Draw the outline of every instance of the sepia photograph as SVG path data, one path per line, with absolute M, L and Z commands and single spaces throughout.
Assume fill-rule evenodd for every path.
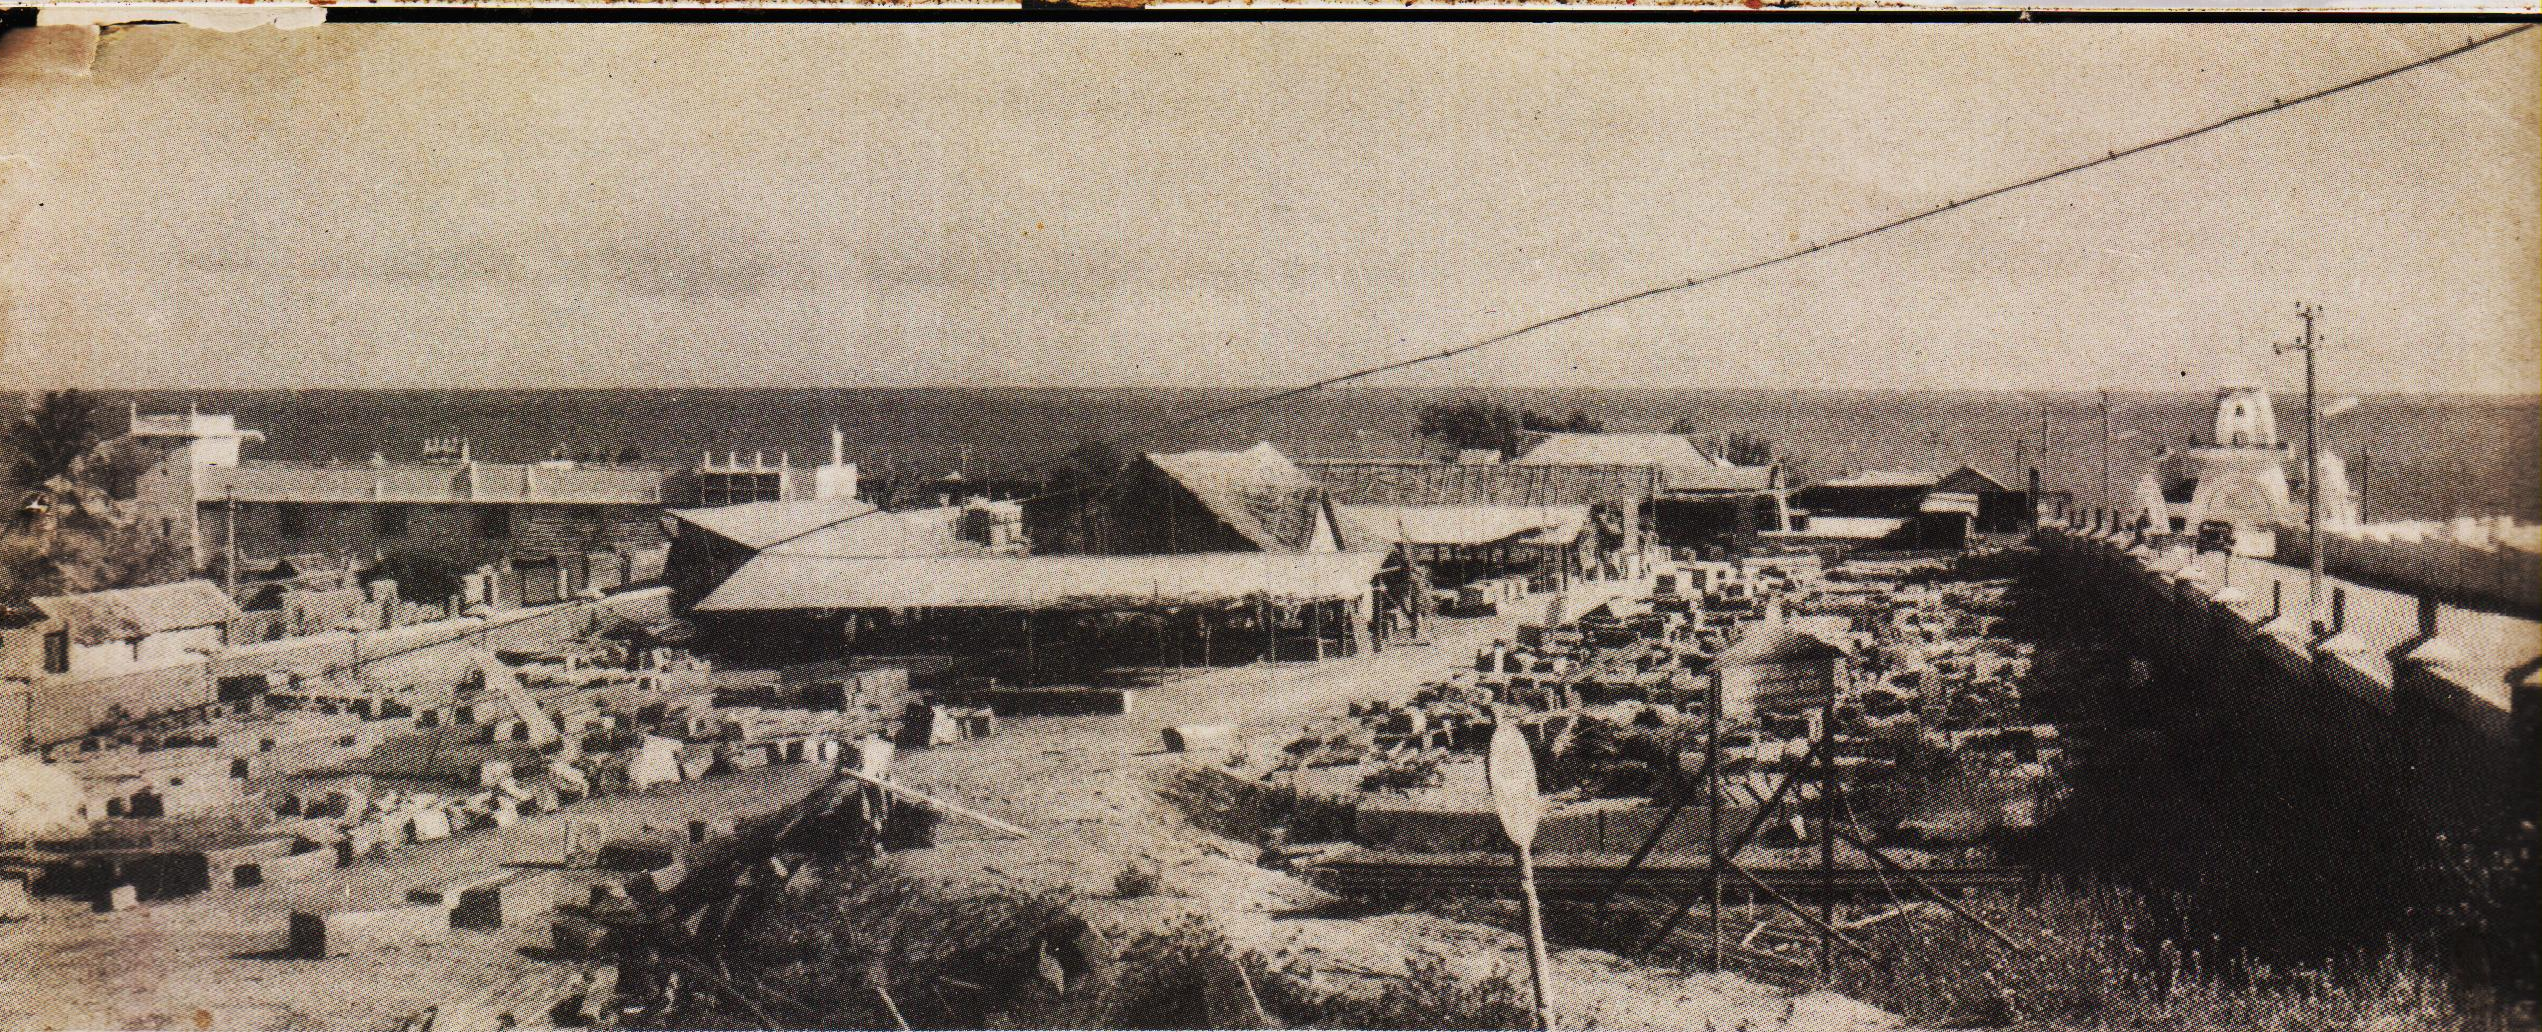
M 2542 38 L 2529 19 L 1136 19 L 585 17 L 237 7 L 218 28 L 10 13 L 0 38 L 0 1030 L 1594 1029 L 1705 1032 L 2512 1032 L 2542 1027 L 2535 821 L 2542 816 Z

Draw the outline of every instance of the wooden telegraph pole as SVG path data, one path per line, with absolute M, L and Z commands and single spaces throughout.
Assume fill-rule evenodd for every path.
M 1531 746 L 1506 712 L 1496 722 L 1488 756 L 1487 777 L 1501 825 L 1517 851 L 1526 918 L 1535 1025 L 1538 1032 L 1550 1032 L 1552 1027 L 1547 994 L 1547 970 L 1549 963 L 1532 855 L 1532 841 L 1538 826 L 1541 804 Z
M 2297 313 L 2304 326 L 2302 341 L 2278 345 L 2274 350 L 2281 356 L 2289 351 L 2302 351 L 2305 367 L 2305 467 L 2303 471 L 2306 507 L 2305 531 L 2309 570 L 2307 597 L 2307 606 L 2317 606 L 2324 577 L 2324 566 L 2320 535 L 2320 513 L 2318 433 L 2317 376 L 2315 323 L 2319 314 L 2318 305 L 2299 304 Z
M 2106 513 L 2114 509 L 2114 500 L 2111 493 L 2112 470 L 2112 446 L 2114 434 L 2114 425 L 2111 408 L 2110 392 L 2105 389 L 2100 392 L 2100 407 L 2104 425 L 2101 447 L 2102 468 L 2100 483 L 2101 509 Z
M 1726 949 L 1723 921 L 1723 895 L 1722 876 L 1724 865 L 1720 823 L 1722 800 L 1720 765 L 1720 730 L 1722 679 L 1719 670 L 1710 673 L 1706 720 L 1705 758 L 1707 841 L 1707 886 L 1710 897 L 1710 927 L 1712 942 L 1712 966 L 1715 971 L 1724 970 Z

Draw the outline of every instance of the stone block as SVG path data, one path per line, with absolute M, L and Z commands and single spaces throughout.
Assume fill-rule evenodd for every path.
M 225 876 L 243 866 L 252 866 L 266 860 L 288 856 L 297 850 L 296 838 L 286 836 L 270 838 L 220 849 L 204 850 L 207 868 L 218 876 Z
M 676 858 L 676 852 L 672 845 L 662 842 L 633 839 L 621 839 L 604 843 L 597 852 L 597 863 L 602 869 L 635 872 L 654 870 Z
M 1165 749 L 1170 752 L 1220 751 L 1232 748 L 1236 742 L 1233 728 L 1223 724 L 1192 724 L 1166 727 L 1161 733 Z M 1415 720 L 1414 733 L 1420 733 L 1419 711 L 1410 711 Z
M 295 912 L 289 917 L 290 955 L 306 959 L 320 959 L 340 954 L 403 946 L 445 938 L 448 927 L 447 911 L 438 906 L 415 906 L 380 910 L 321 913 Z
M 668 740 L 647 736 L 639 746 L 629 754 L 626 771 L 631 789 L 640 791 L 659 784 L 675 783 L 684 779 L 685 773 L 681 766 L 678 745 Z
M 261 881 L 267 883 L 296 880 L 319 876 L 338 867 L 338 857 L 333 849 L 317 849 L 258 862 Z
M 111 887 L 98 896 L 94 908 L 99 912 L 113 912 L 133 909 L 139 905 L 138 889 L 129 883 Z
M 426 842 L 448 837 L 453 833 L 448 813 L 436 808 L 412 812 L 405 818 L 404 829 L 409 840 L 413 842 Z
M 514 872 L 500 882 L 468 888 L 460 893 L 450 911 L 450 923 L 453 928 L 494 930 L 551 912 L 557 903 L 557 896 L 564 883 L 562 871 Z
M 33 914 L 33 902 L 25 881 L 13 878 L 0 878 L 0 922 L 11 922 L 29 919 Z
M 462 896 L 470 891 L 500 884 L 514 877 L 512 870 L 498 870 L 465 874 L 409 889 L 405 897 L 410 904 L 435 906 L 446 910 L 457 906 Z
M 609 942 L 611 931 L 607 925 L 579 918 L 568 917 L 556 920 L 552 925 L 553 942 L 557 952 L 570 956 L 587 956 L 602 952 Z
M 673 890 L 686 878 L 689 872 L 688 865 L 678 860 L 672 860 L 657 867 L 640 873 L 627 879 L 624 883 L 627 893 L 633 898 L 643 901 L 649 901 Z
M 846 764 L 849 769 L 877 777 L 889 776 L 896 754 L 896 746 L 890 741 L 877 737 L 866 737 L 849 744 L 846 748 Z

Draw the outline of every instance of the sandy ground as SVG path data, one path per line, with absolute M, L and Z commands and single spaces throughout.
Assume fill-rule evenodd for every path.
M 903 755 L 898 778 L 1035 831 L 1033 839 L 1017 840 L 948 821 L 937 848 L 897 855 L 894 863 L 918 878 L 955 886 L 1065 887 L 1097 903 L 1088 916 L 1119 934 L 1164 926 L 1186 915 L 1205 915 L 1236 944 L 1335 983 L 1401 974 L 1409 957 L 1436 956 L 1469 978 L 1503 973 L 1525 985 L 1524 939 L 1499 930 L 1410 912 L 1346 918 L 1317 916 L 1315 908 L 1331 898 L 1294 878 L 1259 867 L 1257 849 L 1194 828 L 1157 799 L 1154 788 L 1179 764 L 1222 761 L 1223 754 L 1195 757 L 1164 753 L 1159 729 L 1173 724 L 1224 723 L 1241 728 L 1242 748 L 1261 762 L 1310 723 L 1357 700 L 1407 697 L 1423 682 L 1471 660 L 1475 647 L 1510 631 L 1515 618 L 1451 622 L 1430 646 L 1392 647 L 1379 654 L 1323 663 L 1214 669 L 1180 674 L 1140 696 L 1133 714 L 1005 723 L 995 737 Z M 1829 993 L 1793 994 L 1731 975 L 1677 973 L 1645 967 L 1590 949 L 1556 949 L 1550 995 L 1559 1027 L 1617 1029 L 1871 1030 L 1900 1028 L 1897 1018 Z M 1149 899 L 1111 900 L 1115 875 L 1133 864 L 1161 871 L 1164 891 Z
M 903 754 L 898 779 L 1034 831 L 1020 840 L 949 820 L 937 847 L 895 855 L 892 862 L 922 879 L 949 886 L 1066 888 L 1091 901 L 1088 916 L 1117 933 L 1160 927 L 1194 913 L 1212 920 L 1234 943 L 1337 983 L 1391 977 L 1412 957 L 1435 956 L 1470 978 L 1503 972 L 1524 985 L 1524 942 L 1499 930 L 1412 913 L 1343 918 L 1316 915 L 1326 896 L 1292 877 L 1260 868 L 1255 848 L 1195 829 L 1155 796 L 1160 779 L 1183 763 L 1224 761 L 1164 753 L 1159 730 L 1170 724 L 1223 723 L 1239 727 L 1247 750 L 1266 759 L 1305 726 L 1359 699 L 1404 697 L 1519 621 L 1507 617 L 1446 623 L 1434 643 L 1323 663 L 1181 671 L 1140 696 L 1134 714 L 1005 722 L 993 738 Z M 555 863 L 569 822 L 599 825 L 605 839 L 677 831 L 698 814 L 766 811 L 796 801 L 826 774 L 810 767 L 768 768 L 644 795 L 603 798 L 501 829 L 397 849 L 387 858 L 305 881 L 207 893 L 106 915 L 69 901 L 43 900 L 40 918 L 1 927 L 0 1028 L 389 1028 L 429 1007 L 482 1012 L 490 1002 L 558 998 L 586 969 L 547 958 L 548 921 L 525 919 L 501 931 L 450 931 L 444 938 L 308 961 L 283 956 L 291 910 L 398 906 L 406 890 L 465 872 Z M 1890 1015 L 1828 993 L 1794 995 L 1732 976 L 1675 973 L 1641 967 L 1593 950 L 1561 949 L 1554 954 L 1553 1005 L 1562 1028 L 1881 1031 L 1900 1027 Z M 1159 870 L 1164 891 L 1147 899 L 1112 900 L 1114 877 L 1130 864 Z M 563 872 L 560 896 L 581 895 L 596 872 Z
M 311 960 L 283 956 L 292 910 L 369 909 L 404 905 L 405 892 L 466 872 L 554 865 L 561 857 L 568 821 L 597 827 L 602 839 L 683 834 L 693 816 L 777 809 L 800 798 L 828 776 L 812 766 L 761 769 L 648 794 L 604 797 L 497 829 L 393 849 L 386 857 L 315 878 L 242 889 L 219 889 L 116 913 L 98 914 L 76 901 L 44 899 L 38 919 L 0 926 L 0 954 L 12 960 L 0 969 L 0 1028 L 387 1028 L 428 1007 L 476 1007 L 492 1001 L 535 998 L 580 977 L 585 967 L 536 959 L 553 940 L 545 917 L 514 921 L 501 931 L 451 930 L 442 939 Z M 601 871 L 559 871 L 560 896 L 585 895 Z

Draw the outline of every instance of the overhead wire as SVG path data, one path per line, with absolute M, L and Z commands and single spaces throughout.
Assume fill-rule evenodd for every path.
M 1211 408 L 1195 414 L 1153 423 L 1134 436 L 1152 436 L 1185 431 L 1216 418 L 1287 401 L 1340 385 L 1469 354 L 1534 332 L 1666 294 L 1693 289 L 1788 263 L 1820 252 L 1900 229 L 1981 201 L 2003 196 L 2140 154 L 2191 140 L 2261 116 L 2318 101 L 2467 54 L 2535 28 L 2530 22 L 2358 78 L 2289 98 L 2278 98 L 2212 122 L 2078 162 L 1794 250 L 1681 281 L 1657 285 L 1543 319 L 1447 349 L 1349 370 L 1248 400 Z M 870 512 L 846 517 L 801 532 L 767 546 L 772 549 L 825 529 L 874 515 Z M 1019 501 L 1040 501 L 1094 489 L 1105 485 L 1088 483 L 1028 497 Z

